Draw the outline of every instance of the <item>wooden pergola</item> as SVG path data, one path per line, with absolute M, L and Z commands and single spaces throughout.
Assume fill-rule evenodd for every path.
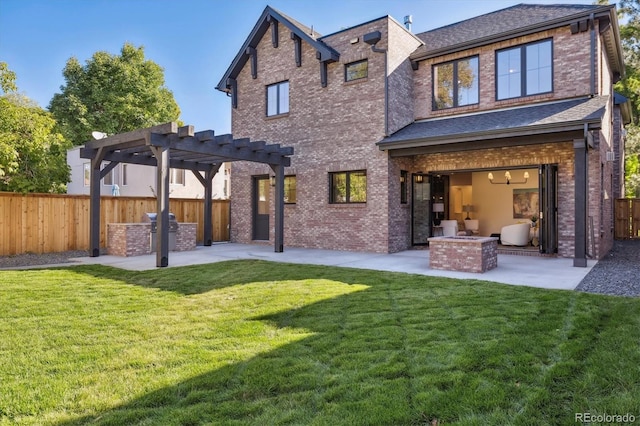
M 246 161 L 269 164 L 275 175 L 275 252 L 283 252 L 284 204 L 284 168 L 290 165 L 293 147 L 282 147 L 278 144 L 268 144 L 264 141 L 251 141 L 247 138 L 235 139 L 229 134 L 216 136 L 212 130 L 194 132 L 194 126 L 178 127 L 177 123 L 171 122 L 165 124 L 107 137 L 103 139 L 87 142 L 80 152 L 80 158 L 91 159 L 90 194 L 90 256 L 95 257 L 100 256 L 100 182 L 117 164 L 122 163 L 157 166 L 157 224 L 158 234 L 156 250 L 156 267 L 168 267 L 169 237 L 169 168 L 191 170 L 204 187 L 204 246 L 212 245 L 212 222 L 211 215 L 212 181 L 223 162 Z M 102 168 L 103 161 L 108 163 Z

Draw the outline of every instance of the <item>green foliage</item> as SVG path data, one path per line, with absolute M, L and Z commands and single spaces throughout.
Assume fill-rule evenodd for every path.
M 625 147 L 625 197 L 640 198 L 640 126 L 634 125 L 627 126 L 627 135 Z
M 63 71 L 66 84 L 61 87 L 62 93 L 55 94 L 48 107 L 58 122 L 63 135 L 75 145 L 81 145 L 91 138 L 91 131 L 99 131 L 109 134 L 115 134 L 134 130 L 172 121 L 177 121 L 180 111 L 171 91 L 164 86 L 164 70 L 153 61 L 145 60 L 143 47 L 135 47 L 128 43 L 123 46 L 119 55 L 112 55 L 103 51 L 97 52 L 82 66 L 75 57 L 69 59 Z
M 15 82 L 15 73 L 9 70 L 6 63 L 0 63 L 0 78 L 3 90 L 6 94 L 0 97 L 0 191 L 21 192 L 66 192 L 66 184 L 69 180 L 69 169 L 66 163 L 66 150 L 69 146 L 61 135 L 55 132 L 55 121 L 50 113 L 41 108 L 25 96 L 18 94 Z
M 15 82 L 16 78 L 15 72 L 11 71 L 8 67 L 7 63 L 3 62 L 0 62 L 0 89 L 5 93 L 11 93 L 17 91 L 17 87 Z
M 621 0 L 619 4 L 619 14 L 627 21 L 620 27 L 621 41 L 623 47 L 626 77 L 614 86 L 615 90 L 630 100 L 633 117 L 633 122 L 627 126 L 627 135 L 625 147 L 625 185 L 627 197 L 640 197 L 640 167 L 639 163 L 640 147 L 640 128 L 638 122 L 640 118 L 640 0 Z

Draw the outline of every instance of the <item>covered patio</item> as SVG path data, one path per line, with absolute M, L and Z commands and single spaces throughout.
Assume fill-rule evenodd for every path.
M 275 174 L 275 252 L 283 252 L 284 218 L 284 168 L 290 166 L 293 147 L 282 147 L 278 144 L 268 144 L 264 141 L 251 141 L 247 138 L 235 139 L 229 134 L 216 136 L 213 130 L 195 132 L 194 127 L 190 125 L 179 127 L 177 123 L 172 122 L 87 142 L 80 152 L 80 158 L 91 159 L 90 190 L 90 257 L 100 257 L 100 182 L 117 164 L 122 163 L 156 166 L 157 220 L 158 235 L 156 249 L 156 267 L 168 267 L 169 237 L 169 184 L 170 168 L 191 170 L 204 187 L 203 207 L 204 211 L 204 246 L 212 246 L 211 200 L 212 196 L 212 181 L 223 162 L 238 161 L 246 161 L 268 164 Z

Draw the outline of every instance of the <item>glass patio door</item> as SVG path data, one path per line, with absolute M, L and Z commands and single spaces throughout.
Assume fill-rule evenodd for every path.
M 539 251 L 548 254 L 557 253 L 558 247 L 558 238 L 557 231 L 558 227 L 557 210 L 557 179 L 558 169 L 556 164 L 544 164 L 539 166 L 540 209 L 539 216 L 539 223 L 538 235 L 540 244 Z
M 421 174 L 414 174 L 412 177 L 412 225 L 411 229 L 412 241 L 412 245 L 426 245 L 431 234 L 431 209 L 430 205 L 431 193 L 430 176 Z

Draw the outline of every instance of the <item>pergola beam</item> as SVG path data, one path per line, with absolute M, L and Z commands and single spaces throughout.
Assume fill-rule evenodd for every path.
M 169 168 L 191 170 L 203 185 L 205 193 L 204 202 L 205 226 L 204 245 L 211 245 L 212 233 L 211 213 L 212 181 L 223 162 L 246 161 L 268 164 L 276 175 L 276 208 L 275 217 L 276 225 L 275 252 L 283 252 L 284 204 L 284 168 L 291 164 L 290 156 L 294 154 L 293 147 L 282 147 L 278 144 L 269 144 L 264 141 L 251 141 L 247 138 L 234 139 L 231 134 L 217 135 L 211 130 L 196 132 L 191 125 L 179 127 L 173 122 L 112 136 L 103 139 L 87 142 L 80 152 L 80 157 L 91 159 L 90 208 L 90 246 L 91 256 L 99 256 L 100 246 L 100 180 L 119 163 L 135 164 L 157 167 L 158 226 L 157 251 L 156 263 L 159 267 L 168 266 L 169 194 Z M 101 169 L 103 160 L 111 162 Z

